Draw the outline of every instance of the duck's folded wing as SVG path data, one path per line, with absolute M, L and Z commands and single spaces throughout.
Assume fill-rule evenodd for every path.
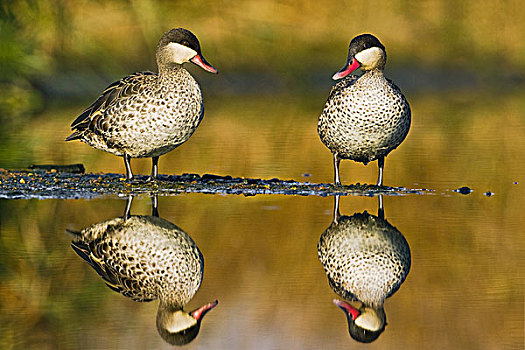
M 138 277 L 134 278 L 127 276 L 125 272 L 119 272 L 119 270 L 127 271 L 122 267 L 119 269 L 109 264 L 104 257 L 103 252 L 105 246 L 97 240 L 89 243 L 79 240 L 71 243 L 73 250 L 96 271 L 110 289 L 139 302 L 146 302 L 154 300 L 158 297 L 150 291 L 143 287 Z M 127 257 L 123 256 L 124 260 Z
M 124 78 L 109 85 L 98 99 L 85 110 L 72 122 L 71 127 L 74 131 L 65 141 L 79 139 L 84 131 L 88 129 L 94 132 L 103 130 L 103 123 L 106 110 L 118 101 L 123 101 L 133 95 L 139 93 L 145 81 L 153 78 L 157 74 L 152 72 L 140 72 L 124 77 Z

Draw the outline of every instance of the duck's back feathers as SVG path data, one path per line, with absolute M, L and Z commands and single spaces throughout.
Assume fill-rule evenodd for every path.
M 104 131 L 105 111 L 118 101 L 122 103 L 131 96 L 140 93 L 145 81 L 158 77 L 156 73 L 145 71 L 147 72 L 139 72 L 125 77 L 109 85 L 98 99 L 85 110 L 72 122 L 71 127 L 74 131 L 65 141 L 70 141 L 82 138 L 82 133 L 87 130 L 97 133 Z
M 71 245 L 74 251 L 95 270 L 109 288 L 135 301 L 142 302 L 146 302 L 151 301 L 157 298 L 157 296 L 149 293 L 139 286 L 138 286 L 136 281 L 123 274 L 116 271 L 114 267 L 106 263 L 103 256 L 99 254 L 99 247 L 96 246 L 97 242 L 93 242 L 90 244 L 80 241 L 71 242 Z

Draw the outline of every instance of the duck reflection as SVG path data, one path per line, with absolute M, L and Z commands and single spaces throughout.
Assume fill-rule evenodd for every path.
M 194 296 L 202 283 L 204 262 L 201 252 L 190 236 L 170 222 L 159 217 L 156 197 L 152 198 L 153 216 L 130 216 L 132 197 L 129 197 L 123 217 L 116 218 L 92 225 L 78 232 L 70 232 L 74 237 L 71 244 L 74 251 L 83 259 L 101 276 L 108 287 L 135 301 L 144 302 L 159 298 L 159 303 L 156 321 L 158 331 L 162 338 L 170 344 L 181 345 L 191 342 L 198 334 L 201 322 L 205 314 L 217 305 L 218 300 L 208 304 L 188 313 L 182 309 Z
M 334 304 L 343 310 L 347 317 L 349 332 L 352 338 L 361 342 L 368 343 L 376 340 L 386 327 L 386 315 L 383 307 L 385 300 L 396 292 L 404 281 L 410 269 L 411 263 L 411 257 L 409 245 L 402 234 L 385 219 L 381 196 L 379 196 L 379 208 L 377 217 L 366 212 L 355 214 L 351 216 L 341 216 L 339 210 L 339 196 L 335 197 L 333 222 L 322 234 L 318 243 L 318 256 L 327 276 L 331 289 L 344 300 L 334 299 Z

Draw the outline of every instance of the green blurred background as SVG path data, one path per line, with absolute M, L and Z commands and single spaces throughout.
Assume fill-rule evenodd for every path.
M 272 88 L 295 92 L 310 88 L 309 83 L 343 65 L 349 40 L 355 35 L 365 32 L 375 33 L 386 46 L 389 56 L 388 70 L 401 69 L 421 73 L 412 78 L 416 88 L 421 86 L 423 79 L 439 87 L 445 71 L 451 71 L 479 86 L 523 83 L 525 66 L 525 3 L 519 0 L 455 1 L 451 0 L 421 1 L 394 0 L 390 1 L 156 1 L 149 0 L 99 1 L 5 0 L 0 5 L 0 111 L 5 118 L 28 118 L 28 113 L 42 108 L 53 98 L 60 100 L 83 97 L 100 91 L 102 85 L 137 70 L 155 70 L 154 49 L 162 33 L 173 27 L 185 27 L 195 32 L 201 42 L 205 56 L 235 85 L 237 74 L 244 73 L 240 79 L 267 80 Z M 229 91 L 224 85 L 207 92 Z

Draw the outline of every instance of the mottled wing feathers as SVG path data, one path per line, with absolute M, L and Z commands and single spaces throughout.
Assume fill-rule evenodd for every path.
M 76 253 L 85 261 L 89 263 L 90 263 L 90 259 L 89 257 L 90 253 L 89 251 L 89 247 L 82 242 L 73 242 L 72 241 L 71 246 Z
M 91 251 L 89 245 L 81 241 L 73 242 L 72 241 L 71 245 L 74 251 L 95 270 L 106 282 L 112 279 L 107 275 L 106 270 L 106 265 L 104 261 L 94 256 Z
M 65 141 L 68 141 L 82 138 L 82 133 L 87 130 L 94 132 L 103 130 L 102 123 L 106 114 L 106 110 L 118 101 L 122 101 L 131 96 L 140 92 L 140 87 L 145 80 L 157 74 L 152 72 L 137 72 L 109 85 L 103 92 L 101 96 L 82 113 L 72 122 L 71 127 L 74 131 Z
M 109 288 L 127 297 L 139 302 L 147 302 L 156 299 L 156 296 L 150 295 L 142 290 L 136 281 L 120 273 L 113 267 L 109 265 L 97 251 L 101 249 L 103 245 L 99 245 L 96 240 L 88 244 L 82 241 L 76 241 L 71 243 L 73 250 L 84 260 L 91 266 L 104 281 Z

